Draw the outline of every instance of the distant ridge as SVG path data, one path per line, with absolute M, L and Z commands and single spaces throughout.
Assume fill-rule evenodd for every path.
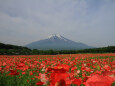
M 83 43 L 77 42 L 75 42 L 64 37 L 58 34 L 54 34 L 49 36 L 45 39 L 34 42 L 31 43 L 26 45 L 26 47 L 27 47 L 31 49 L 35 49 L 46 50 L 50 49 L 59 50 L 77 50 L 81 49 L 94 48 Z

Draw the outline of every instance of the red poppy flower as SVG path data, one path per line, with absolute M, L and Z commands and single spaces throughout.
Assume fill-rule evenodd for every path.
M 76 86 L 80 86 L 82 83 L 82 79 L 80 77 L 79 79 L 75 79 L 73 82 L 73 84 L 78 85 Z
M 65 64 L 60 64 L 56 66 L 55 65 L 54 69 L 65 69 L 63 70 L 69 71 L 70 66 L 69 66 Z
M 72 66 L 71 70 L 73 73 L 75 69 L 76 71 L 77 67 L 75 67 L 77 66 L 73 67 Z
M 43 85 L 45 83 L 40 81 L 35 84 L 37 85 Z
M 112 68 L 107 65 L 103 65 L 105 66 L 103 68 L 108 71 Z
M 29 75 L 33 75 L 33 72 L 31 71 L 30 70 Z
M 69 74 L 65 73 L 51 73 L 50 82 L 51 80 L 51 85 L 49 86 L 55 86 L 58 82 L 58 84 L 62 82 L 59 81 L 64 80 L 65 81 L 68 76 L 69 78 Z M 58 85 L 57 84 L 57 86 L 58 86 Z
M 89 78 L 86 82 L 85 86 L 111 86 L 111 84 L 115 81 L 113 79 L 107 76 L 97 75 L 93 75 L 93 76 Z
M 113 68 L 114 66 L 115 68 L 115 60 L 114 61 L 113 60 L 111 64 Z
M 11 73 L 7 74 L 10 75 L 19 75 L 19 71 L 18 73 L 17 70 L 10 70 Z
M 111 71 L 105 71 L 101 73 L 105 76 L 107 76 L 115 74 Z
M 22 72 L 22 74 L 26 74 L 26 72 Z
M 0 67 L 0 72 L 2 69 L 2 67 Z

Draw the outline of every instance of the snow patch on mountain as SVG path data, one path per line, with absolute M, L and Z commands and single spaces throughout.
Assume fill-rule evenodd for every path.
M 49 36 L 48 35 L 48 39 L 52 39 L 55 40 L 57 39 L 67 41 L 69 40 L 67 39 L 62 36 L 58 34 L 53 34 Z

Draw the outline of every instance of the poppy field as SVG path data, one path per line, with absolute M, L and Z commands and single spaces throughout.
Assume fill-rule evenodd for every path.
M 113 53 L 108 53 L 106 54 L 74 54 L 56 55 L 14 55 L 10 56 L 6 55 L 0 55 L 0 86 L 115 86 L 115 54 Z

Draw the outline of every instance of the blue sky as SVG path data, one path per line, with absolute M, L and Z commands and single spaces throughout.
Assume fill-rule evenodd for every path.
M 0 42 L 5 43 L 19 45 L 25 45 L 34 41 L 36 41 L 47 38 L 49 35 L 54 34 L 59 34 L 67 38 L 77 42 L 81 42 L 91 46 L 100 47 L 111 45 L 115 45 L 115 0 L 0 0 Z

